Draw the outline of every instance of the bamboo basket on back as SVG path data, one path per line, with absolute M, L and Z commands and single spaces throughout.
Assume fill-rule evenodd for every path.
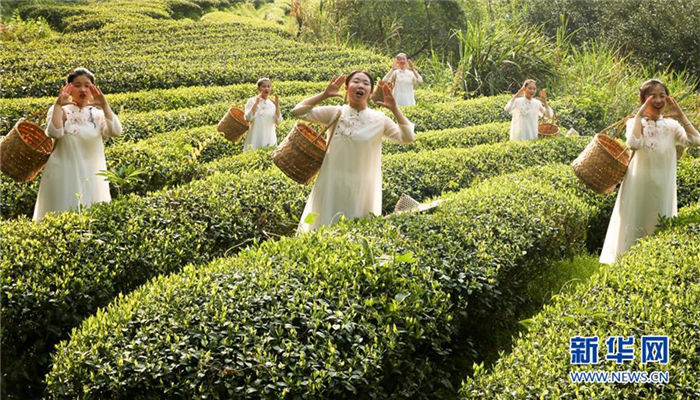
M 44 109 L 27 118 L 19 120 L 5 137 L 0 142 L 0 170 L 15 181 L 23 183 L 31 181 L 42 171 L 54 148 L 54 140 L 45 135 L 44 129 L 39 125 L 44 121 L 46 113 Z M 37 124 L 29 121 L 38 117 Z

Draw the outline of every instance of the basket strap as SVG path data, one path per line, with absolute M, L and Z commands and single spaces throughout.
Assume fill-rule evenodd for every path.
M 33 150 L 36 150 L 42 146 L 47 140 L 51 140 L 51 138 L 47 136 L 46 136 L 44 140 L 41 141 L 38 145 L 33 148 Z
M 628 148 L 625 147 L 618 155 L 614 157 L 616 159 L 614 160 L 619 160 L 619 157 L 624 154 L 625 154 L 628 149 Z M 636 152 L 633 150 L 632 149 L 632 154 L 630 156 L 630 162 L 632 158 L 632 156 L 633 158 Z
M 597 133 L 603 133 L 611 129 L 616 128 L 626 123 L 628 119 L 634 116 L 634 113 L 632 113 L 610 125 L 604 128 L 600 131 Z M 616 132 L 618 131 L 614 132 L 612 136 L 620 136 L 618 132 Z
M 318 135 L 314 138 L 313 143 L 315 143 L 331 126 L 335 126 L 337 123 L 342 113 L 342 109 L 340 110 L 339 110 L 336 116 L 332 122 L 324 127 Z M 326 146 L 327 149 L 330 144 L 330 141 L 334 132 L 334 130 L 329 134 L 328 139 Z
M 46 119 L 46 115 L 50 107 L 48 108 L 40 109 L 25 119 L 27 120 L 31 120 L 37 117 L 38 116 L 40 117 L 38 121 L 36 121 L 40 124 Z

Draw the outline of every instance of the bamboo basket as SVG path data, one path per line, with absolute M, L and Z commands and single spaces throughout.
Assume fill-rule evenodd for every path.
M 625 175 L 630 161 L 633 155 L 628 152 L 626 148 L 621 145 L 613 138 L 602 133 L 598 133 L 577 158 L 572 162 L 572 167 L 576 175 L 588 187 L 597 193 L 602 194 L 609 194 L 621 182 Z
M 274 151 L 272 155 L 273 161 L 288 177 L 300 184 L 309 184 L 318 172 L 323 162 L 326 150 L 332 138 L 332 133 L 328 135 L 328 144 L 322 136 L 330 127 L 336 125 L 341 113 L 340 110 L 334 121 L 318 133 L 311 127 L 303 123 L 297 122 L 282 142 Z
M 560 128 L 556 124 L 554 120 L 545 120 L 546 122 L 538 124 L 538 136 L 547 138 L 548 137 L 554 137 L 560 135 Z
M 249 125 L 244 116 L 244 111 L 235 107 L 231 107 L 221 119 L 217 126 L 217 131 L 223 134 L 226 139 L 234 143 L 235 143 L 241 140 L 249 128 Z
M 42 171 L 54 148 L 54 143 L 52 139 L 45 135 L 44 129 L 40 125 L 45 118 L 46 110 L 42 110 L 25 119 L 20 119 L 5 137 L 0 142 L 0 171 L 17 182 L 24 183 L 31 181 Z M 41 115 L 36 124 L 29 121 Z

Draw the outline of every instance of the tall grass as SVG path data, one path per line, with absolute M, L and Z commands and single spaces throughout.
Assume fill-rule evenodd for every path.
M 573 47 L 561 65 L 561 76 L 551 88 L 552 94 L 560 98 L 568 98 L 570 104 L 575 104 L 584 118 L 593 123 L 586 127 L 589 131 L 596 131 L 605 127 L 635 111 L 638 106 L 638 91 L 641 83 L 650 78 L 658 78 L 667 85 L 671 94 L 679 103 L 689 117 L 697 122 L 698 97 L 693 91 L 698 83 L 697 79 L 684 71 L 673 70 L 669 68 L 659 71 L 653 66 L 647 66 L 633 63 L 629 55 L 622 55 L 621 51 L 595 40 L 579 47 Z
M 516 91 L 525 79 L 532 78 L 544 83 L 558 75 L 557 64 L 557 52 L 555 46 L 547 39 L 538 26 L 527 26 L 496 19 L 493 23 L 467 23 L 466 31 L 455 31 L 454 34 L 460 44 L 460 60 L 453 84 L 453 90 L 467 97 L 482 95 L 493 95 L 507 91 Z
M 442 57 L 432 50 L 429 55 L 421 55 L 415 62 L 424 80 L 424 86 L 434 91 L 445 93 L 449 92 L 454 76 L 454 71 L 452 65 L 445 59 L 448 57 Z

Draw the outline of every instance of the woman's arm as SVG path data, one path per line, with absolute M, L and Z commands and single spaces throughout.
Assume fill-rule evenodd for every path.
M 327 99 L 333 97 L 342 97 L 338 92 L 345 79 L 344 74 L 339 76 L 334 76 L 329 82 L 325 90 L 322 92 L 303 100 L 295 106 L 292 112 L 296 117 L 301 117 L 309 113 L 314 106 Z
M 386 107 L 391 110 L 398 123 L 398 126 L 388 118 L 385 119 L 384 130 L 384 135 L 402 144 L 408 144 L 415 140 L 414 124 L 411 123 L 405 116 L 397 105 L 391 90 L 385 83 L 380 83 L 384 96 L 383 101 L 376 104 Z

